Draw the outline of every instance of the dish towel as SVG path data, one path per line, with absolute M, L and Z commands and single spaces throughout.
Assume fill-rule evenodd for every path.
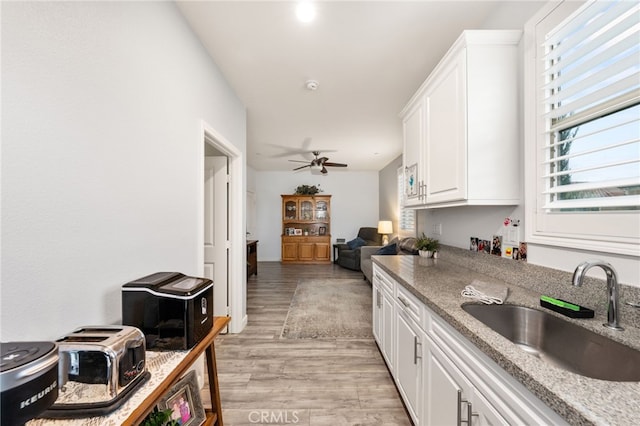
M 498 284 L 484 282 L 477 280 L 473 280 L 470 284 L 466 286 L 462 292 L 462 296 L 474 299 L 486 304 L 503 304 L 508 295 L 508 287 Z

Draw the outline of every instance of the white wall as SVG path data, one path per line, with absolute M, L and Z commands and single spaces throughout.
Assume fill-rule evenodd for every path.
M 320 184 L 321 195 L 332 195 L 331 204 L 331 234 L 333 243 L 339 236 L 348 240 L 356 237 L 359 228 L 365 226 L 377 226 L 378 216 L 378 172 L 334 170 L 330 169 L 327 176 L 312 175 L 308 170 L 297 172 L 256 171 L 255 175 L 256 179 L 257 221 L 257 239 L 259 240 L 258 261 L 279 261 L 281 257 L 282 209 L 281 194 L 294 194 L 296 186 Z
M 245 109 L 186 24 L 173 2 L 2 2 L 2 239 L 1 340 L 53 339 L 81 325 L 118 323 L 121 318 L 121 284 L 155 271 L 178 271 L 194 275 L 201 267 L 198 263 L 198 194 L 202 146 L 201 119 L 209 124 L 244 153 L 246 144 Z
M 399 227 L 398 191 L 397 176 L 397 171 L 402 165 L 402 154 L 384 167 L 379 173 L 380 201 L 379 210 L 380 220 L 391 220 L 393 225 L 393 235 L 398 235 Z

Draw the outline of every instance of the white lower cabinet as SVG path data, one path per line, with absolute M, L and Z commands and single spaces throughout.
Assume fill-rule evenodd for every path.
M 388 277 L 383 277 L 379 272 L 374 275 L 373 284 L 373 335 L 391 372 L 393 372 L 394 326 L 393 285 L 390 281 L 383 282 Z
M 394 371 L 394 379 L 411 417 L 415 425 L 423 423 L 421 418 L 423 397 L 423 362 L 422 349 L 423 343 L 426 339 L 424 333 L 410 316 L 403 309 L 404 307 L 396 305 L 398 312 L 396 319 L 395 335 L 396 335 L 395 357 L 396 363 Z
M 434 425 L 506 425 L 510 424 L 473 385 L 465 376 L 437 346 L 430 342 L 427 358 L 427 370 L 430 376 L 425 391 L 425 424 Z
M 374 263 L 373 298 L 373 325 L 374 337 L 393 376 L 401 396 L 415 425 L 431 425 L 435 426 L 452 425 L 480 426 L 489 425 L 567 425 L 564 420 L 439 316 L 429 309 L 404 287 L 398 283 Z

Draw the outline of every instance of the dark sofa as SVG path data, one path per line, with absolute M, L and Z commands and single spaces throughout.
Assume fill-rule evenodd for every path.
M 365 246 L 361 248 L 361 257 L 360 266 L 365 278 L 370 282 L 372 282 L 373 268 L 373 263 L 371 256 L 376 254 L 383 246 Z M 388 245 L 396 244 L 395 255 L 417 255 L 418 253 L 416 238 L 410 237 L 400 239 L 394 238 Z
M 361 270 L 361 247 L 352 248 L 351 249 L 347 243 L 338 245 L 338 255 L 337 264 L 348 269 L 359 271 Z M 364 242 L 364 246 L 380 246 L 382 243 L 382 235 L 378 233 L 377 228 L 373 227 L 361 227 L 356 238 L 361 238 Z

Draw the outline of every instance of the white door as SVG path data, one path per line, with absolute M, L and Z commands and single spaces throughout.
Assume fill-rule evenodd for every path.
M 204 186 L 205 190 L 204 229 L 204 276 L 214 281 L 214 316 L 228 316 L 228 309 L 229 303 L 228 294 L 228 184 L 227 157 L 205 157 Z

